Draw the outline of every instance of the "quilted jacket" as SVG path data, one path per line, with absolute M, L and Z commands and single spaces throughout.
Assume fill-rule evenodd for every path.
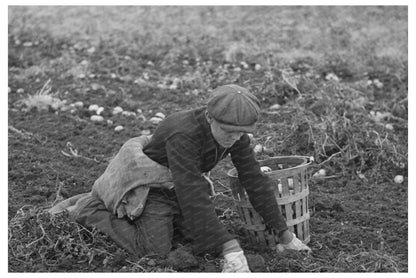
M 197 253 L 220 247 L 224 243 L 233 238 L 219 220 L 215 212 L 214 205 L 210 198 L 210 189 L 209 182 L 203 177 L 202 173 L 210 171 L 219 161 L 229 155 L 237 170 L 240 182 L 247 192 L 251 203 L 255 209 L 262 217 L 266 224 L 276 229 L 279 233 L 287 229 L 286 222 L 277 203 L 272 189 L 274 184 L 261 170 L 250 144 L 249 136 L 245 133 L 231 148 L 224 148 L 216 142 L 211 132 L 210 126 L 205 117 L 205 107 L 174 113 L 161 122 L 153 134 L 152 138 L 143 151 L 149 158 L 170 169 L 178 202 L 188 230 L 190 230 Z

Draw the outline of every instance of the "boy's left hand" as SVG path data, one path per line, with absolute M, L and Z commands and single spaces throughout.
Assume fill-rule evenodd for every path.
M 305 251 L 312 252 L 312 250 L 305 244 L 300 240 L 297 238 L 295 234 L 293 234 L 293 238 L 292 239 L 289 243 L 285 244 L 280 243 L 276 245 L 277 252 L 282 252 L 285 250 Z
M 224 256 L 224 264 L 222 270 L 222 272 L 251 272 L 249 269 L 248 263 L 243 251 L 239 251 L 237 252 L 232 252 L 225 255 Z

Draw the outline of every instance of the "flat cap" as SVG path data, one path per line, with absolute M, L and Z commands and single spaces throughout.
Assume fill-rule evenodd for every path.
M 212 117 L 217 121 L 224 130 L 229 131 L 238 131 L 254 133 L 255 129 L 255 124 L 259 118 L 260 110 L 260 103 L 256 96 L 250 93 L 248 89 L 232 84 L 218 87 L 213 91 L 212 95 L 207 104 L 207 110 Z

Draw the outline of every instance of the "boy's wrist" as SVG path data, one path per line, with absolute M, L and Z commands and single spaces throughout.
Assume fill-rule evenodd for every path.
M 290 243 L 293 239 L 293 235 L 289 230 L 285 230 L 284 233 L 283 231 L 279 237 L 279 240 L 281 244 L 286 244 Z
M 230 253 L 235 252 L 243 251 L 238 242 L 236 239 L 231 239 L 233 240 L 228 241 L 222 245 L 222 250 L 223 248 L 222 254 L 223 256 Z

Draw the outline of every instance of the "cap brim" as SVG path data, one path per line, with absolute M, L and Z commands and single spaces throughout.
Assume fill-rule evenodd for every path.
M 255 133 L 256 129 L 256 127 L 255 123 L 251 125 L 243 126 L 230 125 L 228 124 L 218 122 L 219 125 L 223 130 L 231 132 L 242 132 L 251 133 Z

